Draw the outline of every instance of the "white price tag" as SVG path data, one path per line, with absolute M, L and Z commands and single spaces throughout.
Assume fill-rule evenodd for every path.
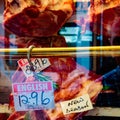
M 65 101 L 60 103 L 62 108 L 63 113 L 66 114 L 75 113 L 82 112 L 93 109 L 93 107 L 88 94 L 81 96 L 71 100 Z
M 55 105 L 54 100 L 54 94 L 53 85 L 51 81 L 47 81 L 49 82 L 32 82 L 20 83 L 16 83 L 12 84 L 13 93 L 14 97 L 15 109 L 17 111 L 21 111 L 34 110 L 49 109 L 54 108 Z
M 32 58 L 31 61 L 35 72 L 39 72 L 43 70 L 49 66 L 51 65 L 50 62 L 48 58 Z M 26 77 L 34 76 L 33 75 L 33 73 L 30 69 L 30 65 L 27 59 L 20 59 L 18 62 L 19 68 L 20 66 Z

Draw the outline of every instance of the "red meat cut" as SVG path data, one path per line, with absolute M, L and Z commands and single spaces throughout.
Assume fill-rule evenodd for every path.
M 76 97 L 78 97 L 85 94 L 89 94 L 91 100 L 93 104 L 95 103 L 96 99 L 102 88 L 102 83 L 100 78 L 99 80 L 100 75 L 98 75 L 93 72 L 88 70 L 84 67 L 76 63 L 75 58 L 69 57 L 61 57 L 63 58 L 57 57 L 48 57 L 49 61 L 50 61 L 51 65 L 42 71 L 42 74 L 46 76 L 49 76 L 54 82 L 58 84 L 59 87 L 54 91 L 55 107 L 55 109 L 49 110 L 41 110 L 28 112 L 24 112 L 24 114 L 22 115 L 23 118 L 27 116 L 29 113 L 29 116 L 33 116 L 35 117 L 31 120 L 41 120 L 41 117 L 39 116 L 42 116 L 42 120 L 76 120 L 79 116 L 83 116 L 86 112 L 76 113 L 65 115 L 63 113 L 60 104 L 61 101 L 70 100 Z M 56 37 L 49 37 L 48 39 L 44 40 L 46 38 L 29 38 L 25 45 L 23 41 L 27 41 L 27 38 L 17 38 L 19 39 L 15 41 L 17 42 L 18 41 L 20 45 L 22 45 L 22 47 L 26 47 L 26 45 L 27 43 L 27 46 L 32 45 L 36 45 L 36 47 L 60 47 L 66 47 L 67 45 L 64 38 L 59 36 L 54 36 Z M 28 80 L 25 76 L 23 72 L 22 73 L 21 68 L 18 67 L 18 68 L 12 77 L 12 81 L 13 83 L 28 82 Z M 11 119 L 14 115 L 20 113 L 15 111 L 13 114 L 11 114 L 8 120 L 13 120 L 15 119 Z M 11 94 L 11 99 L 10 104 L 13 108 L 14 106 L 13 97 Z M 34 81 L 35 80 L 34 78 L 30 81 Z M 20 115 L 20 116 L 18 118 L 22 116 Z
M 99 35 L 100 34 L 105 36 L 109 38 L 111 38 L 115 36 L 120 36 L 120 26 L 119 28 L 120 24 L 119 22 L 120 20 L 120 1 L 116 0 L 107 0 L 103 1 L 99 0 L 95 0 L 93 1 L 91 0 L 91 2 L 88 14 L 89 14 L 89 21 L 87 22 L 90 22 L 91 30 L 95 33 Z
M 89 10 L 89 18 L 88 23 L 90 23 L 90 27 L 92 32 L 98 35 L 102 35 L 103 37 L 103 42 L 110 43 L 107 45 L 120 45 L 120 1 L 116 0 L 103 0 L 105 1 L 97 0 L 91 0 L 91 4 Z M 115 57 L 117 64 L 119 64 L 120 66 L 120 57 Z M 114 58 L 114 55 L 113 56 Z
M 59 30 L 66 22 L 71 16 L 73 12 L 73 1 L 71 0 L 19 0 L 21 1 L 15 0 L 6 0 L 6 5 L 4 13 L 4 26 L 6 29 L 7 30 L 19 36 L 29 36 L 40 37 L 51 36 L 57 33 Z

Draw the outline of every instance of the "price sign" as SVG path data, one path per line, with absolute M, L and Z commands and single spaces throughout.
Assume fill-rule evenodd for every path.
M 76 113 L 85 111 L 93 109 L 93 107 L 88 94 L 86 94 L 84 95 L 71 100 L 65 101 L 60 103 L 64 114 Z
M 32 82 L 20 83 L 16 83 L 12 84 L 13 93 L 14 97 L 15 109 L 17 111 L 23 111 L 32 110 L 49 109 L 54 108 L 54 100 L 53 83 L 50 81 L 46 82 Z
M 43 70 L 49 66 L 51 65 L 49 59 L 47 58 L 32 58 L 31 61 L 33 67 L 35 72 L 39 72 Z M 27 59 L 20 59 L 18 62 L 18 64 L 21 68 L 27 78 L 28 77 L 33 76 L 33 71 L 30 70 L 30 65 Z

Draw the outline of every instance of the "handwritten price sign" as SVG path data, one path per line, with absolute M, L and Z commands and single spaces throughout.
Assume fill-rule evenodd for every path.
M 76 113 L 87 111 L 93 109 L 92 103 L 88 94 L 86 94 L 84 95 L 71 100 L 65 101 L 64 101 L 60 103 L 64 114 L 67 115 L 65 114 Z
M 49 109 L 54 108 L 54 97 L 53 86 L 51 81 L 47 81 L 49 82 L 35 82 L 19 83 L 14 83 L 12 86 L 14 96 L 14 100 L 15 106 L 16 111 L 25 111 L 29 110 L 33 109 L 31 110 Z
M 31 59 L 32 65 L 33 67 L 35 72 L 39 72 L 43 70 L 49 66 L 51 65 L 48 58 L 33 58 Z M 33 73 L 30 69 L 30 65 L 27 59 L 21 59 L 18 61 L 18 65 L 20 66 L 24 73 L 26 77 L 34 76 L 33 75 Z

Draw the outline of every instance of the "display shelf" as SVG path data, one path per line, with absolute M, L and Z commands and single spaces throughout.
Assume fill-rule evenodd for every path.
M 107 116 L 111 117 L 109 116 L 114 117 L 120 117 L 120 108 L 115 107 L 117 108 L 113 107 L 94 107 L 94 109 L 89 111 L 85 116 Z

